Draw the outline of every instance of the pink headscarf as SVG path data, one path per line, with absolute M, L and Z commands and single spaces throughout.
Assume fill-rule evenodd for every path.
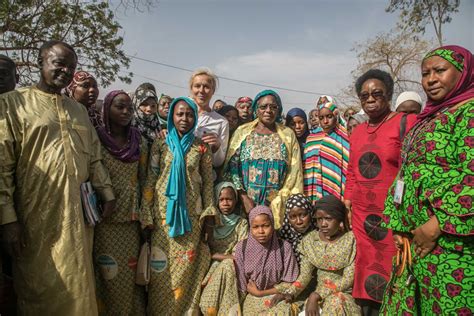
M 287 241 L 279 240 L 275 231 L 273 231 L 273 235 L 268 243 L 264 245 L 260 244 L 249 232 L 249 238 L 241 242 L 236 246 L 235 261 L 236 271 L 238 279 L 238 287 L 241 292 L 247 292 L 247 285 L 250 280 L 254 281 L 259 290 L 266 290 L 281 282 L 294 282 L 297 278 L 299 274 L 299 270 L 297 262 L 291 246 Z M 250 211 L 249 218 L 250 225 L 256 216 L 263 214 L 267 215 L 274 226 L 274 219 L 271 209 L 266 206 L 257 206 Z
M 140 154 L 140 146 L 141 136 L 139 130 L 131 126 L 131 122 L 128 126 L 128 141 L 126 146 L 122 147 L 117 143 L 110 133 L 110 127 L 109 112 L 114 98 L 121 94 L 128 95 L 125 91 L 119 90 L 115 90 L 108 93 L 105 97 L 102 112 L 103 126 L 97 127 L 97 133 L 101 142 L 110 154 L 120 161 L 127 163 L 138 161 Z
M 462 65 L 462 69 L 461 76 L 455 87 L 448 94 L 442 101 L 435 102 L 428 100 L 422 113 L 417 116 L 417 120 L 421 121 L 446 108 L 459 104 L 460 102 L 474 98 L 474 71 L 472 63 L 472 53 L 468 50 L 459 46 L 451 45 L 449 46 L 444 46 L 436 49 L 427 54 L 424 59 L 434 56 L 438 56 L 445 59 L 458 69 L 459 65 Z

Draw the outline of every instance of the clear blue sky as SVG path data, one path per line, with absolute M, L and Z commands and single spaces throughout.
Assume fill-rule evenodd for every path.
M 379 33 L 387 31 L 394 27 L 399 15 L 385 12 L 388 0 L 333 0 L 327 1 L 307 0 L 301 1 L 263 0 L 162 0 L 149 12 L 117 12 L 117 17 L 123 28 L 124 48 L 127 54 L 189 69 L 206 66 L 221 76 L 276 86 L 327 94 L 336 94 L 351 83 L 350 72 L 356 68 L 356 53 L 351 50 L 355 42 L 363 42 Z M 189 72 L 183 71 L 132 59 L 129 70 L 136 74 L 131 85 L 117 82 L 100 92 L 103 97 L 108 90 L 119 88 L 132 91 L 141 83 L 147 81 L 154 83 L 158 91 L 173 96 L 188 95 Z M 474 46 L 473 27 L 474 1 L 462 0 L 460 12 L 454 15 L 452 23 L 444 25 L 445 43 L 462 45 L 473 51 Z M 237 96 L 248 95 L 252 97 L 265 88 L 222 80 L 214 99 L 220 98 L 233 105 Z M 286 109 L 297 105 L 308 110 L 318 96 L 279 90 Z M 430 26 L 425 38 L 435 38 Z M 146 80 L 141 76 L 157 79 L 168 84 Z

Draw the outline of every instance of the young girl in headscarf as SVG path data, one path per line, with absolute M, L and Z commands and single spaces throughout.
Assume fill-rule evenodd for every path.
M 283 224 L 279 231 L 279 237 L 289 242 L 292 246 L 292 248 L 299 265 L 301 261 L 301 257 L 299 252 L 298 247 L 303 238 L 314 230 L 316 229 L 316 222 L 314 218 L 314 210 L 310 201 L 302 194 L 294 194 L 289 197 L 286 204 L 286 210 Z M 295 301 L 300 302 L 304 302 L 310 295 L 316 285 L 316 278 L 314 278 L 307 287 L 306 290 L 299 294 Z
M 239 301 L 234 264 L 234 254 L 237 243 L 248 237 L 248 224 L 247 220 L 240 216 L 237 211 L 237 191 L 233 183 L 227 182 L 221 182 L 216 186 L 215 191 L 216 204 L 219 210 L 218 216 L 219 218 L 213 231 L 213 235 L 209 240 L 209 244 L 213 261 L 206 277 L 203 282 L 204 287 L 200 303 L 201 312 L 205 315 L 226 315 L 233 314 L 237 315 L 240 311 Z
M 283 283 L 294 282 L 298 276 L 299 270 L 298 265 L 290 244 L 286 241 L 279 239 L 274 228 L 274 219 L 271 209 L 266 206 L 257 206 L 249 212 L 250 230 L 249 237 L 238 243 L 235 255 L 235 264 L 239 290 L 243 304 L 243 315 L 261 315 L 265 314 L 272 315 L 294 315 L 294 307 L 285 301 L 285 296 L 279 293 L 278 289 Z
M 288 111 L 286 116 L 286 120 L 285 125 L 291 128 L 295 133 L 300 147 L 302 159 L 303 157 L 304 146 L 306 142 L 307 137 L 309 134 L 309 130 L 307 116 L 303 110 L 299 108 L 293 108 Z
M 327 195 L 315 203 L 315 216 L 319 230 L 313 230 L 303 238 L 298 248 L 300 255 L 300 274 L 296 282 L 287 287 L 279 288 L 280 292 L 296 296 L 308 287 L 316 270 L 317 276 L 317 287 L 311 287 L 311 293 L 305 304 L 304 308 L 307 315 L 360 315 L 360 309 L 351 295 L 354 278 L 355 240 L 353 233 L 349 229 L 347 211 L 344 204 L 335 196 Z
M 150 146 L 158 135 L 161 129 L 160 125 L 160 121 L 157 112 L 157 96 L 154 90 L 145 88 L 141 86 L 136 90 L 133 98 L 134 112 L 133 126 L 134 126 L 139 130 L 141 134 L 147 141 L 149 146 Z
M 97 130 L 102 146 L 103 163 L 108 170 L 116 198 L 116 208 L 111 217 L 95 226 L 94 251 L 96 274 L 97 295 L 100 314 L 108 315 L 145 313 L 145 294 L 143 288 L 135 284 L 135 270 L 130 269 L 130 265 L 136 264 L 140 249 L 140 226 L 139 222 L 140 192 L 140 187 L 144 184 L 147 165 L 148 149 L 145 141 L 141 139 L 139 131 L 130 125 L 133 110 L 130 98 L 124 91 L 118 90 L 108 93 L 104 100 L 102 120 L 105 124 Z
M 96 102 L 99 95 L 99 91 L 97 82 L 94 76 L 89 73 L 85 71 L 77 71 L 74 75 L 73 79 L 70 84 L 66 87 L 65 92 L 66 95 L 80 103 L 87 108 L 89 118 L 92 124 L 96 129 L 103 125 L 102 118 L 100 113 L 96 107 Z
M 344 196 L 346 177 L 349 158 L 349 140 L 346 129 L 343 125 L 337 106 L 333 103 L 329 102 L 318 105 L 318 113 L 320 122 L 320 126 L 308 136 L 304 151 L 304 160 L 303 165 L 304 173 L 304 193 L 310 200 L 313 203 L 325 196 L 330 194 L 340 199 Z
M 213 189 L 212 156 L 210 148 L 194 135 L 198 117 L 197 106 L 191 98 L 181 97 L 172 100 L 168 117 L 168 134 L 165 139 L 156 139 L 151 148 L 149 170 L 148 168 L 146 185 L 143 191 L 142 213 L 143 219 L 142 225 L 155 227 L 151 235 L 151 275 L 148 296 L 148 315 L 193 315 L 199 312 L 199 301 L 201 293 L 201 284 L 209 268 L 211 257 L 206 240 L 206 227 L 212 227 L 212 222 L 216 214 L 214 203 Z
M 297 249 L 300 242 L 304 236 L 316 228 L 313 217 L 313 207 L 308 199 L 302 194 L 294 194 L 289 197 L 286 204 L 286 210 L 283 224 L 279 231 L 280 238 L 286 240 L 291 244 L 297 260 L 299 263 L 300 261 L 299 253 Z

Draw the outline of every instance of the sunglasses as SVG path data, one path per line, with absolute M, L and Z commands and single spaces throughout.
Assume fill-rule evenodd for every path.
M 371 95 L 375 100 L 383 100 L 385 97 L 385 93 L 382 91 L 374 91 L 370 93 L 368 92 L 362 92 L 359 96 L 360 101 L 363 103 L 367 102 Z

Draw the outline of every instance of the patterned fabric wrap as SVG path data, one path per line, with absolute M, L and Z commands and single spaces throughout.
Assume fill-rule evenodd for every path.
M 344 126 L 344 121 L 337 106 L 334 102 L 330 101 L 330 102 L 323 103 L 318 105 L 318 110 L 321 110 L 325 108 L 329 109 L 333 114 L 333 115 L 337 117 L 337 123 L 340 125 Z
M 254 119 L 256 119 L 257 118 L 258 102 L 259 99 L 266 96 L 271 95 L 275 97 L 278 107 L 278 111 L 276 119 L 276 122 L 279 123 L 282 121 L 283 106 L 282 103 L 280 96 L 275 91 L 271 90 L 264 90 L 257 94 L 253 102 L 252 103 L 252 110 Z
M 291 195 L 287 201 L 286 205 L 286 209 L 284 221 L 282 226 L 279 232 L 280 238 L 287 240 L 291 244 L 298 263 L 300 263 L 300 254 L 297 249 L 300 242 L 306 234 L 316 229 L 316 224 L 313 215 L 314 211 L 312 206 L 310 202 L 302 193 L 298 194 Z M 307 229 L 304 233 L 300 233 L 294 229 L 291 225 L 289 221 L 289 212 L 296 207 L 301 208 L 307 211 L 311 219 L 310 223 Z
M 237 106 L 239 104 L 243 103 L 247 103 L 252 104 L 252 100 L 251 98 L 247 96 L 242 96 L 244 97 L 241 97 L 236 101 L 235 106 Z
M 138 128 L 142 135 L 148 142 L 150 144 L 153 142 L 160 130 L 160 122 L 158 114 L 154 114 L 150 115 L 145 113 L 140 109 L 140 105 L 148 99 L 152 98 L 157 102 L 157 97 L 155 92 L 150 89 L 137 89 L 134 95 L 132 100 L 134 107 L 134 118 L 132 122 L 132 125 Z
M 329 102 L 332 103 L 334 102 L 334 98 L 328 95 L 321 95 L 317 102 L 317 105 L 321 105 L 320 104 Z M 323 100 L 325 97 L 326 101 L 324 102 Z
M 186 163 L 185 156 L 193 143 L 195 137 L 194 132 L 197 125 L 197 119 L 198 115 L 197 106 L 192 99 L 185 97 L 179 97 L 174 99 L 170 106 L 170 113 L 173 113 L 177 103 L 184 100 L 194 112 L 194 123 L 192 128 L 184 135 L 180 138 L 173 120 L 173 115 L 168 115 L 168 134 L 166 138 L 166 142 L 173 155 L 172 165 L 167 187 L 165 195 L 168 197 L 166 216 L 166 222 L 169 226 L 169 236 L 173 238 L 184 235 L 186 233 L 191 231 L 192 225 L 190 220 L 186 203 Z
M 450 62 L 459 72 L 463 71 L 464 66 L 463 64 L 464 60 L 463 56 L 453 51 L 448 49 L 439 48 L 430 52 L 423 58 L 424 60 L 433 56 L 438 56 Z
M 277 122 L 276 127 L 276 132 L 283 143 L 280 148 L 284 147 L 287 156 L 285 165 L 286 175 L 279 189 L 272 194 L 269 198 L 270 205 L 274 213 L 276 229 L 280 227 L 283 221 L 286 200 L 290 195 L 303 192 L 303 184 L 301 164 L 301 155 L 297 139 L 293 131 L 289 128 Z M 239 152 L 246 147 L 246 141 L 254 132 L 259 120 L 255 120 L 239 127 L 235 132 L 229 146 L 223 170 L 225 179 L 231 179 L 238 189 L 243 189 L 243 168 L 237 173 L 237 177 L 233 177 L 231 169 L 235 166 L 234 161 L 241 160 Z M 242 166 L 242 160 L 236 164 Z M 269 159 L 266 163 L 273 163 Z M 283 157 L 283 153 L 279 156 Z
M 247 240 L 245 249 L 243 249 L 243 240 L 237 246 L 235 255 L 236 259 L 236 270 L 238 281 L 238 285 L 240 292 L 246 293 L 247 289 L 247 285 L 250 280 L 254 281 L 258 289 L 263 290 L 269 289 L 280 282 L 294 282 L 298 276 L 299 272 L 298 265 L 290 244 L 286 241 L 280 242 L 274 229 L 271 238 L 265 245 L 260 244 L 250 233 Z M 271 209 L 266 206 L 257 206 L 250 211 L 249 216 L 250 227 L 255 218 L 260 215 L 268 215 L 272 225 L 274 225 L 274 219 Z
M 419 285 L 420 300 L 416 300 L 415 293 L 406 290 L 403 295 L 393 295 L 389 292 L 385 292 L 384 301 L 385 307 L 398 306 L 396 315 L 414 315 L 419 308 L 422 315 L 472 315 L 474 311 L 474 302 L 472 298 L 474 279 L 474 269 L 472 269 L 474 258 L 474 213 L 472 204 L 474 171 L 473 167 L 474 155 L 474 100 L 467 100 L 429 119 L 419 126 L 412 129 L 407 135 L 402 147 L 402 156 L 407 158 L 400 171 L 399 176 L 405 183 L 401 204 L 394 203 L 395 180 L 388 192 L 383 214 L 383 226 L 407 234 L 423 225 L 435 215 L 442 233 L 436 241 L 436 247 L 423 258 L 416 258 L 413 263 L 413 274 Z M 386 315 L 395 315 L 389 307 Z M 412 245 L 412 256 L 416 257 Z
M 445 109 L 458 104 L 466 100 L 474 98 L 474 73 L 472 53 L 463 47 L 453 45 L 451 46 L 444 46 L 434 50 L 425 56 L 424 60 L 434 56 L 438 56 L 450 62 L 457 70 L 461 72 L 461 76 L 455 87 L 448 93 L 444 99 L 436 102 L 428 100 L 424 109 L 417 117 L 419 122 Z
M 277 191 L 281 189 L 286 177 L 288 169 L 288 152 L 280 137 L 276 134 L 263 135 L 254 132 L 248 136 L 230 162 L 230 173 L 231 179 L 236 185 L 237 189 L 244 190 L 250 198 L 254 201 L 256 205 L 268 205 Z
M 108 93 L 105 98 L 104 101 L 102 113 L 102 118 L 104 125 L 98 128 L 97 133 L 103 145 L 109 152 L 112 155 L 116 158 L 124 162 L 134 162 L 138 160 L 140 156 L 140 143 L 141 139 L 140 132 L 136 128 L 131 126 L 131 124 L 128 125 L 128 141 L 125 147 L 120 146 L 113 137 L 110 132 L 110 122 L 109 118 L 110 108 L 114 99 L 119 95 L 128 95 L 124 90 L 115 90 Z
M 335 127 L 331 132 L 327 133 L 320 127 L 316 129 L 308 136 L 305 147 L 303 157 L 304 161 L 303 165 L 304 173 L 304 193 L 313 202 L 318 200 L 325 196 L 330 194 L 340 199 L 343 199 L 349 159 L 349 139 L 346 128 L 342 124 L 338 109 L 334 103 L 328 102 L 319 106 L 319 109 L 327 108 L 337 116 L 337 122 Z
M 93 76 L 89 73 L 85 71 L 76 71 L 71 82 L 66 88 L 65 91 L 66 95 L 72 98 L 75 90 L 77 88 L 78 84 L 86 80 L 91 78 L 95 80 L 96 80 L 94 76 Z

